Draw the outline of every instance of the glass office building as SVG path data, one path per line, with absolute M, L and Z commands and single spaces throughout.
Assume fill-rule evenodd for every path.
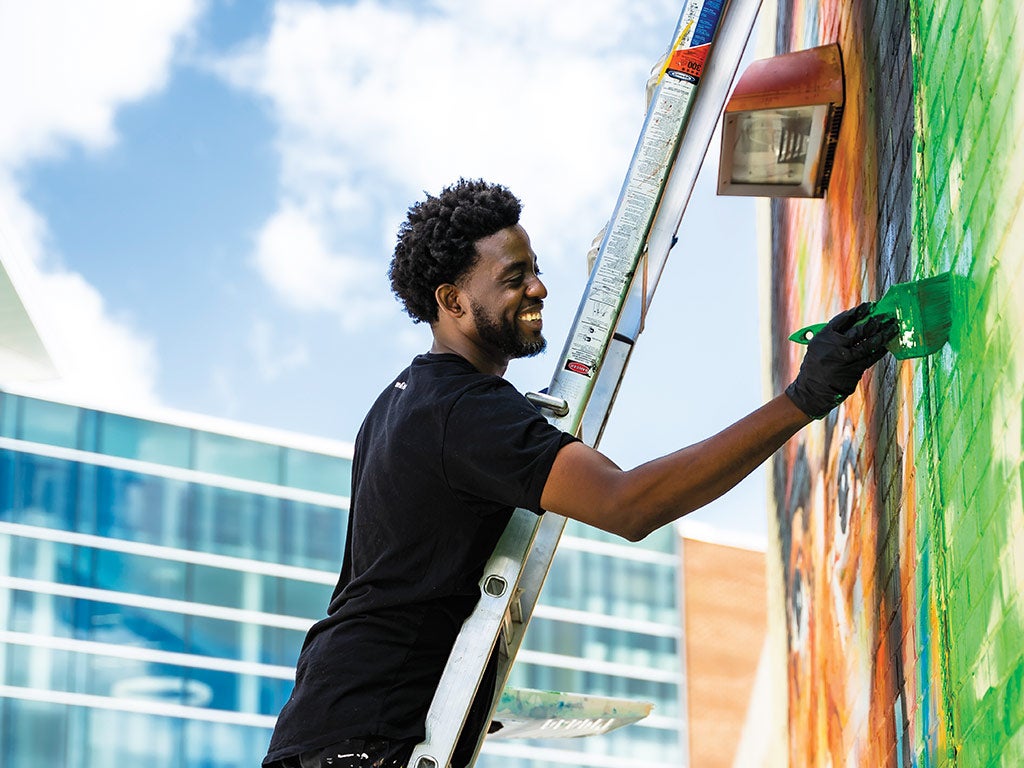
M 295 660 L 307 627 L 323 613 L 337 575 L 345 535 L 351 452 L 347 445 L 183 416 L 139 418 L 7 392 L 0 394 L 0 764 L 6 768 L 144 766 L 148 768 L 237 768 L 260 765 L 276 714 L 290 691 Z M 683 717 L 676 541 L 669 529 L 636 546 L 570 523 L 513 674 L 515 686 L 653 700 L 657 709 L 647 721 L 601 737 L 569 740 L 487 742 L 479 766 L 680 766 Z

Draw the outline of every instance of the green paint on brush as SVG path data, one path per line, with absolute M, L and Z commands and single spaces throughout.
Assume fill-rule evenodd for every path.
M 895 318 L 899 324 L 899 333 L 889 344 L 889 349 L 896 358 L 903 359 L 924 357 L 937 351 L 948 341 L 951 323 L 950 273 L 946 272 L 933 277 L 892 285 L 858 324 L 865 322 L 872 317 L 890 316 Z M 800 329 L 789 336 L 790 340 L 804 345 L 825 327 L 827 323 L 818 323 Z

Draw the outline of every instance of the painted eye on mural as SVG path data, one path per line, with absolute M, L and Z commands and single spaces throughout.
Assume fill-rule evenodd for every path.
M 856 456 L 851 437 L 846 435 L 840 448 L 836 482 L 836 505 L 840 535 L 845 538 L 849 532 L 850 522 L 854 511 L 856 498 Z
M 791 586 L 789 593 L 790 650 L 802 650 L 808 635 L 809 617 L 809 606 L 807 602 L 807 589 L 806 578 L 801 568 L 797 567 L 792 576 Z

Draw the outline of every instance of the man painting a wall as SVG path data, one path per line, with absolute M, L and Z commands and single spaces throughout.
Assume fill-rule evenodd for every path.
M 528 235 L 518 223 L 522 204 L 507 188 L 482 181 L 462 180 L 412 206 L 400 230 L 390 272 L 393 290 L 413 320 L 430 324 L 434 344 L 388 385 L 371 408 L 356 439 L 348 535 L 340 577 L 325 618 L 310 628 L 299 659 L 294 692 L 280 715 L 264 766 L 279 768 L 404 766 L 415 745 L 424 738 L 424 721 L 435 688 L 460 627 L 476 603 L 482 569 L 515 508 L 554 512 L 634 541 L 723 495 L 813 419 L 821 418 L 853 392 L 864 371 L 882 357 L 897 327 L 884 316 L 860 322 L 872 307 L 867 303 L 837 315 L 810 343 L 799 373 L 783 394 L 708 439 L 625 472 L 600 453 L 548 423 L 503 376 L 511 359 L 539 354 L 544 348 L 542 310 L 547 294 Z M 490 697 L 481 694 L 465 730 L 480 732 Z M 465 765 L 471 748 L 457 750 L 453 765 Z

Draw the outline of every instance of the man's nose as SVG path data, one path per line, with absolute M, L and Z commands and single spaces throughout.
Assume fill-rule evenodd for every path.
M 546 298 L 548 292 L 543 282 L 538 275 L 534 275 L 527 288 L 527 295 L 541 299 Z

